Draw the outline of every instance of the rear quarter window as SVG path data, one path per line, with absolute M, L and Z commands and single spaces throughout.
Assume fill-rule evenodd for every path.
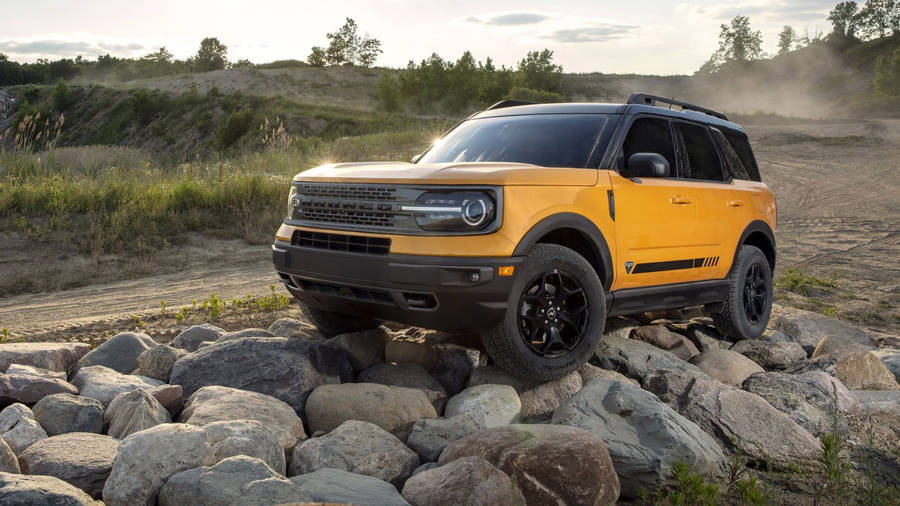
M 740 177 L 736 174 L 733 176 L 737 179 L 747 179 L 759 182 L 761 179 L 759 170 L 747 136 L 744 132 L 727 128 L 721 130 L 731 147 L 740 159 L 744 168 L 747 172 L 746 177 Z

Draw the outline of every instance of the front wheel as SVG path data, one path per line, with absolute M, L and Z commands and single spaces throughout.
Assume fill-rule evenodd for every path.
M 719 312 L 712 314 L 715 325 L 721 334 L 734 340 L 753 339 L 760 337 L 765 330 L 769 319 L 773 298 L 773 279 L 772 270 L 764 253 L 757 247 L 744 244 L 739 252 L 736 261 L 728 278 L 729 284 L 728 292 Z
M 482 335 L 482 341 L 489 355 L 501 368 L 524 379 L 547 381 L 559 378 L 577 369 L 592 356 L 602 336 L 606 313 L 605 295 L 598 275 L 586 259 L 573 250 L 559 245 L 539 244 L 532 248 L 526 259 L 521 265 L 507 304 L 507 311 L 503 321 Z
M 359 332 L 372 329 L 378 327 L 380 322 L 368 318 L 352 316 L 342 314 L 313 308 L 301 302 L 298 302 L 301 312 L 309 322 L 313 324 L 325 338 L 329 338 L 346 333 Z

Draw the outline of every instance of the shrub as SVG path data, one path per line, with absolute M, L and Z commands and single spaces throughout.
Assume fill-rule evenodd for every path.
M 69 87 L 64 79 L 59 79 L 54 89 L 52 96 L 53 108 L 57 111 L 62 111 L 69 105 L 71 98 L 71 93 Z
M 221 150 L 229 148 L 239 140 L 250 128 L 253 117 L 252 112 L 247 108 L 228 114 L 220 124 L 216 132 L 215 139 L 215 144 L 216 148 Z
M 564 102 L 567 98 L 562 94 L 517 86 L 511 89 L 505 98 L 510 99 L 527 101 L 539 103 L 545 103 Z
M 159 108 L 154 92 L 142 88 L 131 90 L 128 101 L 134 115 L 142 125 L 149 123 L 157 113 Z
M 900 48 L 896 48 L 888 58 L 885 54 L 877 57 L 875 69 L 876 76 L 874 80 L 874 87 L 876 94 L 891 96 L 896 96 L 900 95 Z
M 385 72 L 379 81 L 376 86 L 375 95 L 379 108 L 388 112 L 398 112 L 401 108 L 400 98 L 401 98 L 397 82 L 389 73 Z

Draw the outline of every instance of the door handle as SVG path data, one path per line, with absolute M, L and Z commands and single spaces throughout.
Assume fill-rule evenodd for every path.
M 688 196 L 677 195 L 670 198 L 670 202 L 673 204 L 680 205 L 690 204 L 692 201 L 690 197 Z
M 727 202 L 727 205 L 731 207 L 742 207 L 743 205 L 743 201 L 741 200 L 732 200 Z

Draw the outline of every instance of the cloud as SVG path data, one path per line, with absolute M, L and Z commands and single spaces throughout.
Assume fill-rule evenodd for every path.
M 560 29 L 542 37 L 547 39 L 562 43 L 587 43 L 604 42 L 615 39 L 638 28 L 637 26 L 600 23 L 595 25 L 568 29 Z
M 527 12 L 516 12 L 512 13 L 496 14 L 486 18 L 480 18 L 473 16 L 466 17 L 467 22 L 487 25 L 510 26 L 514 26 L 536 24 L 548 19 L 550 17 L 543 14 Z
M 94 55 L 106 53 L 127 54 L 144 49 L 143 45 L 135 43 L 120 44 L 116 43 L 59 40 L 53 39 L 46 39 L 42 40 L 8 40 L 0 41 L 0 50 L 11 54 L 59 57 L 65 57 L 81 55 Z
M 696 5 L 688 3 L 679 4 L 676 8 L 676 12 L 682 12 L 700 18 L 720 20 L 727 20 L 739 15 L 764 18 L 770 20 L 788 23 L 794 21 L 806 21 L 825 18 L 828 12 L 834 5 L 834 0 L 758 0 L 746 2 L 732 2 L 707 5 Z

